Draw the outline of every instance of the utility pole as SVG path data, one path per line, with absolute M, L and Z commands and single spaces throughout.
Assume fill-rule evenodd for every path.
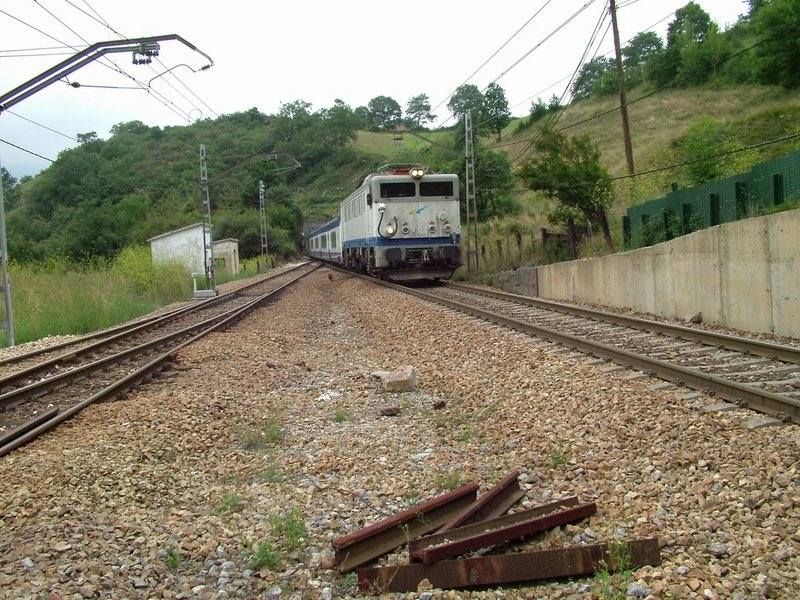
M 467 249 L 467 269 L 470 270 L 474 258 L 474 269 L 478 270 L 478 217 L 476 204 L 475 183 L 473 132 L 471 116 L 471 111 L 466 111 L 465 116 L 465 185 L 467 225 L 466 229 Z
M 215 291 L 214 272 L 213 239 L 211 225 L 211 208 L 208 181 L 205 144 L 201 144 L 199 148 L 200 150 L 200 180 L 202 196 L 203 211 L 202 209 L 203 225 L 204 263 L 206 286 L 206 291 Z
M 260 217 L 261 239 L 261 253 L 267 260 L 268 252 L 267 228 L 265 212 L 265 189 L 264 180 L 259 180 L 259 203 Z
M 616 12 L 615 0 L 609 0 L 609 7 L 611 18 L 615 52 L 616 69 L 620 100 L 620 111 L 622 122 L 623 138 L 628 174 L 633 175 L 635 171 L 634 166 L 632 146 L 628 120 L 627 106 L 624 76 Z
M 5 305 L 5 322 L 0 324 L 0 328 L 4 327 L 7 332 L 7 347 L 15 346 L 12 313 L 12 307 L 8 274 L 8 261 L 7 250 L 6 227 L 4 209 L 4 196 L 2 178 L 0 174 L 0 248 L 2 267 L 2 283 Z

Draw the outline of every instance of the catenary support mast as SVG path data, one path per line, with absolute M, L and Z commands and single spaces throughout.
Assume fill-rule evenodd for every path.
M 473 132 L 471 112 L 467 111 L 465 115 L 465 158 L 466 162 L 465 169 L 465 180 L 466 214 L 467 225 L 466 229 L 465 244 L 467 256 L 467 267 L 468 271 L 474 267 L 477 272 L 478 266 L 478 218 L 476 201 L 475 184 Z

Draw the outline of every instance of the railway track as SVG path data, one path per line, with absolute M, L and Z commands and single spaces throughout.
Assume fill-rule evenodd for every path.
M 87 336 L 57 346 L 7 359 L 0 366 L 5 374 L 0 379 L 0 457 L 77 413 L 91 403 L 121 396 L 138 383 L 165 368 L 179 349 L 212 331 L 225 327 L 317 268 L 320 264 L 304 263 L 295 267 L 226 294 L 154 317 Z
M 389 287 L 505 327 L 536 336 L 662 379 L 669 382 L 713 395 L 729 403 L 753 409 L 787 422 L 800 423 L 800 348 L 584 308 L 496 291 L 452 282 L 422 289 L 381 282 Z

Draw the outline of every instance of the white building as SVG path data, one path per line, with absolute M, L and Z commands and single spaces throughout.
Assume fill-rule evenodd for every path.
M 198 274 L 205 274 L 204 261 L 204 249 L 205 243 L 203 223 L 198 223 L 188 226 L 150 238 L 152 260 L 155 265 L 177 260 L 186 265 L 187 269 Z M 239 273 L 238 239 L 228 238 L 213 242 L 213 252 L 216 272 Z

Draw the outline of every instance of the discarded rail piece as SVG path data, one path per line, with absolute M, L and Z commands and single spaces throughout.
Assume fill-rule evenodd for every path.
M 498 545 L 511 540 L 518 539 L 591 516 L 596 513 L 596 505 L 591 503 L 574 506 L 578 502 L 576 497 L 572 497 L 494 519 L 415 539 L 409 542 L 409 552 L 411 557 L 428 564 L 480 549 Z
M 659 544 L 656 538 L 609 544 L 603 543 L 584 546 L 574 546 L 540 551 L 494 555 L 438 562 L 428 565 L 421 563 L 359 569 L 358 574 L 359 589 L 370 594 L 416 591 L 419 584 L 423 579 L 428 579 L 433 587 L 447 589 L 529 582 L 537 580 L 586 575 L 602 570 L 613 572 L 620 569 L 635 568 L 647 565 L 657 565 L 661 562 Z
M 348 535 L 333 540 L 336 564 L 340 572 L 346 572 L 407 543 L 411 563 L 358 569 L 359 590 L 372 594 L 416 591 L 420 582 L 427 579 L 433 587 L 448 589 L 530 582 L 538 580 L 591 574 L 600 570 L 610 571 L 661 564 L 659 541 L 655 538 L 630 541 L 566 547 L 536 551 L 493 554 L 450 560 L 446 559 L 509 542 L 593 515 L 598 510 L 595 503 L 580 504 L 576 497 L 564 498 L 526 510 L 501 516 L 524 496 L 525 491 L 519 484 L 519 471 L 514 471 L 477 500 L 478 484 L 472 483 Z
M 526 492 L 519 486 L 519 471 L 515 470 L 508 476 L 494 487 L 485 493 L 474 503 L 450 521 L 437 530 L 438 534 L 459 527 L 483 521 L 501 516 L 522 499 Z
M 335 551 L 335 563 L 340 572 L 347 572 L 404 544 L 410 540 L 434 531 L 452 519 L 477 500 L 478 483 L 471 483 L 446 494 L 420 504 L 396 515 L 348 535 L 334 539 L 332 543 Z

